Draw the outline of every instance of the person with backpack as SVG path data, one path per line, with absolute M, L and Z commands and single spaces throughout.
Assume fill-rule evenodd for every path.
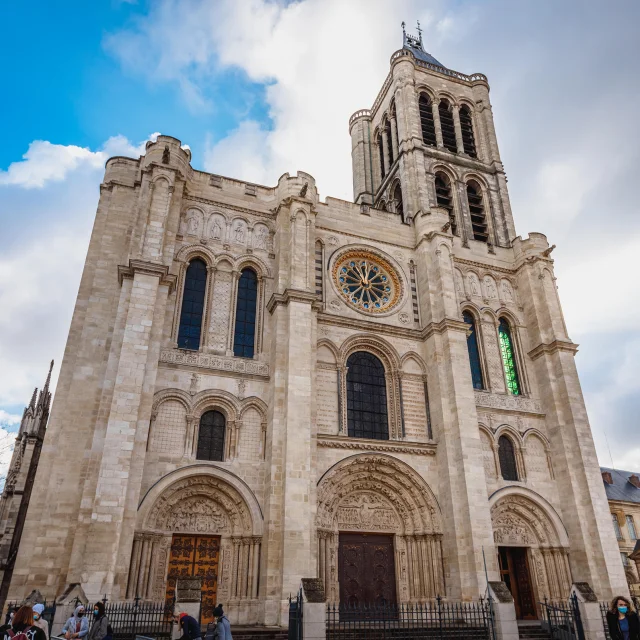
M 101 601 L 97 601 L 93 608 L 94 620 L 86 640 L 111 640 L 113 632 L 107 616 L 105 612 L 105 604 Z
M 182 635 L 179 640 L 201 640 L 201 629 L 197 620 L 185 612 L 179 614 L 178 620 Z
M 230 623 L 223 610 L 222 604 L 218 604 L 214 609 L 213 614 L 217 619 L 216 630 L 214 634 L 214 640 L 232 640 L 232 636 L 231 632 Z
M 49 640 L 49 624 L 42 616 L 45 608 L 43 604 L 38 603 L 33 606 L 34 620 L 34 625 L 38 627 L 44 631 L 47 640 Z
M 18 609 L 14 615 L 9 625 L 2 627 L 4 640 L 47 640 L 43 630 L 34 625 L 33 609 L 28 605 L 24 605 Z
M 82 605 L 78 605 L 74 611 L 74 615 L 69 618 L 63 627 L 60 635 L 64 636 L 65 640 L 73 640 L 77 638 L 84 638 L 87 634 L 89 630 L 89 625 L 88 620 L 85 616 L 85 607 Z

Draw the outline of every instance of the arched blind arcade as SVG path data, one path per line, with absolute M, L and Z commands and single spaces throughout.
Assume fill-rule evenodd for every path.
M 512 337 L 509 323 L 505 318 L 501 318 L 499 322 L 499 331 L 500 349 L 506 380 L 509 392 L 514 395 L 521 395 L 520 383 L 518 374 Z
M 436 138 L 435 123 L 434 123 L 431 100 L 426 94 L 421 94 L 419 100 L 419 109 L 423 141 L 426 145 L 434 147 L 437 145 Z
M 242 271 L 239 281 L 238 286 L 235 322 L 234 343 L 234 356 L 250 358 L 254 357 L 255 345 L 256 315 L 257 289 L 257 277 L 255 272 L 251 268 L 247 268 Z
M 207 277 L 207 267 L 203 260 L 196 258 L 189 265 L 186 272 L 178 335 L 178 347 L 184 349 L 199 350 L 201 335 Z
M 380 360 L 370 352 L 355 352 L 347 360 L 347 411 L 348 433 L 350 437 L 364 438 L 385 440 L 389 439 L 385 373 L 384 367 Z
M 448 100 L 442 99 L 439 104 L 439 113 L 443 143 L 446 149 L 454 153 L 457 153 L 457 146 L 454 122 L 452 110 Z
M 467 344 L 470 363 L 473 387 L 480 390 L 484 388 L 481 368 L 477 334 L 475 321 L 471 313 L 465 311 L 463 314 L 463 320 L 469 327 L 469 333 L 467 337 Z
M 467 105 L 463 105 L 460 109 L 459 113 L 464 151 L 467 155 L 475 158 L 477 155 L 474 136 L 471 111 Z
M 504 480 L 511 481 L 518 481 L 518 477 L 516 460 L 514 446 L 512 441 L 507 435 L 502 435 L 498 440 L 498 450 L 501 473 Z
M 196 458 L 200 460 L 217 461 L 224 461 L 224 450 L 226 421 L 224 415 L 218 411 L 212 410 L 204 413 L 200 420 Z

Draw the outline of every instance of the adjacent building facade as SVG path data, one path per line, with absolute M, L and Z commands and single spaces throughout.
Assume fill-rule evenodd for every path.
M 640 524 L 640 474 L 632 472 L 601 467 L 603 481 L 609 504 L 614 532 L 618 542 L 621 561 L 624 568 L 630 591 L 635 596 L 640 597 L 640 539 L 638 535 Z
M 49 598 L 78 583 L 89 597 L 164 599 L 172 595 L 177 575 L 202 575 L 205 621 L 215 602 L 223 602 L 233 622 L 286 624 L 286 600 L 304 577 L 322 577 L 330 602 L 423 602 L 441 594 L 452 600 L 470 600 L 485 594 L 486 578 L 506 581 L 514 594 L 519 617 L 536 618 L 539 597 L 567 597 L 572 581 L 587 581 L 602 599 L 627 589 L 574 361 L 577 346 L 569 339 L 556 288 L 551 248 L 542 234 L 517 237 L 495 132 L 486 76 L 451 71 L 424 51 L 421 39 L 406 35 L 374 104 L 350 117 L 355 202 L 319 197 L 313 176 L 284 174 L 272 188 L 194 170 L 190 153 L 175 137 L 159 136 L 139 159 L 116 157 L 107 162 L 94 227 L 10 595 L 15 600 L 36 588 Z

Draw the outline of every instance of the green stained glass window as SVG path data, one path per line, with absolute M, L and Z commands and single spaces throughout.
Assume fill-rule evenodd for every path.
M 499 330 L 500 348 L 508 389 L 511 394 L 516 395 L 520 395 L 521 391 L 515 358 L 511 334 L 509 324 L 504 318 L 501 318 L 499 324 Z

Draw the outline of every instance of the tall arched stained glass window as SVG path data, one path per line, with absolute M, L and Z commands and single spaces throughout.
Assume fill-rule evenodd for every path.
M 378 358 L 369 352 L 355 352 L 347 360 L 347 410 L 348 436 L 353 437 L 385 440 L 389 439 L 387 410 L 386 385 L 384 366 Z
M 503 435 L 498 438 L 498 452 L 501 474 L 504 480 L 511 481 L 518 481 L 518 477 L 516 460 L 514 446 L 512 440 L 507 436 Z
M 473 387 L 476 389 L 484 389 L 482 374 L 476 327 L 475 321 L 471 313 L 465 311 L 463 314 L 463 319 L 469 326 L 470 331 L 467 337 L 467 344 L 470 363 Z
M 200 460 L 219 461 L 224 461 L 224 451 L 226 420 L 223 413 L 213 410 L 204 413 L 200 420 L 196 458 Z
M 514 350 L 513 342 L 509 323 L 505 318 L 501 318 L 499 322 L 499 330 L 500 350 L 508 389 L 511 394 L 516 395 L 520 395 L 521 391 Z
M 200 343 L 207 277 L 207 267 L 203 260 L 196 258 L 189 265 L 186 272 L 178 336 L 178 347 L 184 349 L 199 350 Z
M 251 268 L 247 268 L 242 271 L 238 285 L 234 339 L 234 356 L 250 358 L 254 357 L 255 341 L 256 313 L 257 289 L 257 277 L 255 272 Z

